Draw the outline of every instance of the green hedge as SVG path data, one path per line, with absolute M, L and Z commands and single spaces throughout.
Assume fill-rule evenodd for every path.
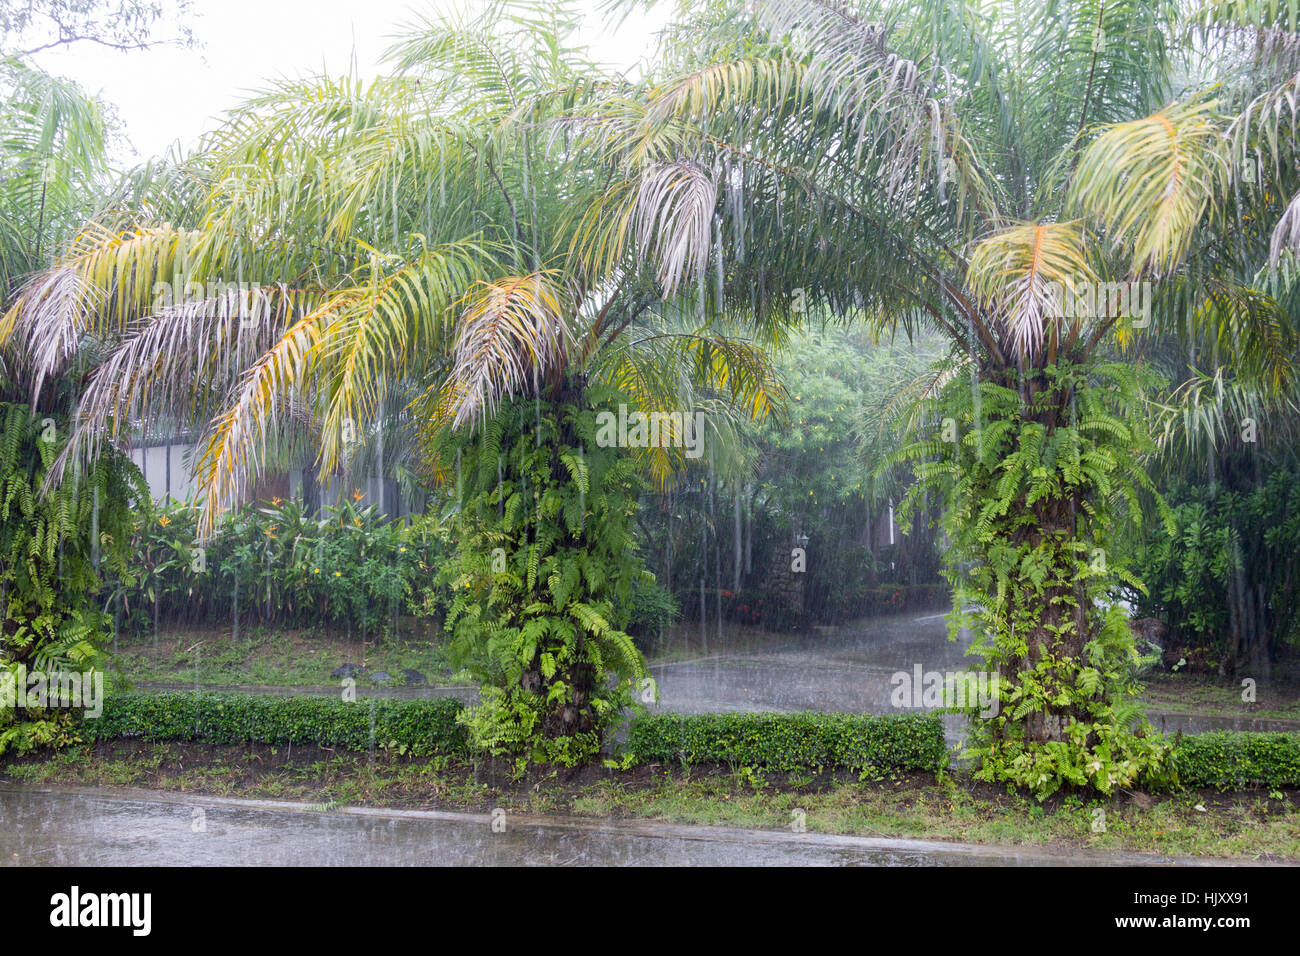
M 81 736 L 91 742 L 125 737 L 232 744 L 244 743 L 316 745 L 364 752 L 372 746 L 405 746 L 411 755 L 468 754 L 467 736 L 455 719 L 463 704 L 450 697 L 408 700 L 366 699 L 351 703 L 328 697 L 281 697 L 202 692 L 115 694 L 106 699 L 101 717 L 82 721 Z M 848 769 L 935 770 L 947 765 L 948 751 L 940 718 L 933 714 L 856 715 L 839 713 L 753 714 L 650 715 L 631 722 L 627 747 L 638 761 L 743 766 L 776 771 Z M 1175 737 L 1173 759 L 1181 785 L 1216 789 L 1300 788 L 1300 732 L 1215 732 Z
M 1222 790 L 1262 787 L 1275 789 L 1300 787 L 1300 732 L 1212 732 L 1181 736 L 1175 739 L 1173 758 L 1181 785 L 1192 787 L 1215 787 Z
M 283 697 L 197 692 L 129 693 L 107 696 L 101 717 L 84 720 L 80 733 L 88 742 L 132 736 L 154 741 L 171 740 L 201 741 L 219 744 L 250 743 L 315 745 L 365 751 L 372 746 L 405 746 L 415 755 L 467 753 L 467 737 L 455 717 L 462 707 L 461 701 L 446 697 L 404 701 L 372 698 L 351 702 L 325 697 Z
M 941 719 L 934 714 L 896 714 L 876 716 L 830 713 L 759 714 L 731 713 L 692 715 L 657 715 L 633 721 L 629 734 L 628 748 L 639 762 L 715 763 L 778 771 L 852 769 L 936 770 L 947 765 L 948 753 Z

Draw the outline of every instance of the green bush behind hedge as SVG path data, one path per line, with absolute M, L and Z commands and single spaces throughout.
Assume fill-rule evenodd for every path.
M 401 747 L 416 755 L 467 753 L 467 737 L 455 718 L 463 705 L 457 699 L 444 697 L 404 701 L 368 698 L 353 702 L 324 697 L 280 697 L 200 692 L 172 692 L 164 693 L 126 693 L 107 697 L 101 717 L 84 720 L 80 735 L 89 742 L 134 736 L 153 741 L 180 740 L 225 744 L 248 743 L 316 745 L 366 751 L 372 746 Z
M 631 723 L 628 748 L 640 762 L 716 763 L 777 771 L 848 769 L 938 770 L 947 764 L 948 754 L 941 718 L 932 714 L 863 715 L 807 712 L 790 714 L 736 713 L 690 715 L 654 715 Z

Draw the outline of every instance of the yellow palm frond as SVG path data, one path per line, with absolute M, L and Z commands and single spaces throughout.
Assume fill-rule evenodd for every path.
M 1212 100 L 1171 105 L 1145 118 L 1108 126 L 1082 153 L 1068 197 L 1073 209 L 1103 222 L 1117 245 L 1127 245 L 1134 277 L 1146 270 L 1167 273 L 1181 260 L 1205 211 L 1221 192 L 1229 173 L 1221 130 Z
M 802 84 L 807 68 L 797 60 L 784 56 L 770 57 L 751 57 L 707 65 L 652 90 L 648 97 L 650 106 L 648 117 L 652 122 L 709 120 L 721 109 L 733 108 L 738 100 L 765 112 L 797 108 L 809 94 Z
M 687 422 L 678 413 L 694 414 L 703 410 L 705 430 L 715 436 L 726 435 L 729 444 L 734 444 L 735 420 L 758 422 L 785 409 L 786 391 L 766 353 L 753 343 L 704 330 L 686 332 L 660 330 L 619 342 L 596 357 L 590 378 L 614 388 L 631 410 L 661 418 L 661 444 L 631 450 L 660 488 L 685 466 L 688 452 L 685 437 L 676 431 L 679 420 L 683 429 Z
M 16 339 L 29 358 L 29 373 L 38 392 L 43 381 L 59 372 L 86 334 L 99 336 L 125 330 L 162 306 L 161 291 L 170 291 L 174 279 L 185 274 L 190 253 L 202 234 L 165 226 L 118 232 L 91 223 L 76 237 L 54 268 L 33 276 L 18 293 L 0 321 L 0 347 Z
M 467 304 L 460 317 L 452 368 L 444 392 L 449 402 L 447 415 L 455 428 L 484 420 L 503 398 L 521 394 L 533 383 L 566 367 L 573 341 L 566 317 L 572 312 L 572 294 L 561 285 L 555 272 L 540 272 L 482 282 L 467 298 Z
M 174 423 L 203 425 L 219 407 L 226 388 L 280 338 L 286 323 L 305 299 L 301 294 L 284 287 L 263 287 L 244 293 L 231 291 L 212 299 L 180 302 L 161 310 L 132 331 L 91 374 L 78 404 L 72 435 L 53 474 L 60 477 L 65 467 L 84 468 L 105 441 L 129 442 L 135 429 L 159 418 Z
M 265 454 L 268 438 L 277 424 L 277 411 L 304 388 L 310 373 L 313 353 L 321 338 L 321 322 L 332 316 L 339 302 L 331 300 L 291 326 L 276 344 L 264 353 L 245 374 L 226 410 L 214 419 L 205 437 L 194 469 L 200 506 L 200 536 L 210 535 L 222 513 L 243 500 Z
M 278 411 L 312 393 L 323 402 L 319 466 L 331 472 L 346 458 L 350 444 L 373 413 L 386 383 L 447 348 L 454 322 L 454 307 L 482 269 L 492 264 L 494 246 L 473 240 L 434 247 L 388 274 L 374 257 L 369 282 L 337 291 L 288 329 L 245 374 L 223 412 L 211 424 L 195 471 L 206 531 L 223 511 L 242 499 L 252 478 L 259 472 Z

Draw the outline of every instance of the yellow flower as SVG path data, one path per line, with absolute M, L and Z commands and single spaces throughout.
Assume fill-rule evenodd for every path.
M 283 499 L 274 496 L 271 500 L 272 505 L 278 507 L 281 503 Z
M 341 576 L 341 572 L 336 571 L 334 574 L 335 577 L 339 577 Z
M 319 574 L 320 572 L 320 568 L 316 568 L 312 570 L 314 574 Z
M 170 520 L 165 514 L 159 518 L 159 522 L 161 526 L 165 528 L 170 522 Z

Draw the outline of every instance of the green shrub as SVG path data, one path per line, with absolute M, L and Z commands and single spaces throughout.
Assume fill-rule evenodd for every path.
M 658 637 L 660 633 L 675 624 L 680 618 L 680 608 L 676 599 L 669 590 L 646 575 L 634 580 L 627 616 L 627 632 L 637 638 Z
M 1224 458 L 1218 480 L 1208 485 L 1198 481 L 1173 483 L 1166 496 L 1174 510 L 1176 535 L 1152 528 L 1142 535 L 1135 550 L 1135 571 L 1146 588 L 1129 587 L 1128 596 L 1140 617 L 1154 617 L 1171 625 L 1174 644 L 1183 651 L 1189 666 L 1210 672 L 1242 666 L 1255 655 L 1270 655 L 1279 643 L 1300 641 L 1300 566 L 1291 558 L 1300 546 L 1300 463 L 1290 460 L 1271 462 L 1250 452 Z M 1233 583 L 1244 579 L 1252 585 L 1242 590 Z
M 655 715 L 632 722 L 627 748 L 639 762 L 679 760 L 689 764 L 714 763 L 779 771 L 847 769 L 938 770 L 947 764 L 947 750 L 941 718 L 931 714 L 896 714 L 876 716 L 835 713 L 798 713 L 794 714 L 739 714 Z
M 1300 787 L 1300 733 L 1268 732 L 1215 732 L 1181 736 L 1175 740 L 1173 759 L 1181 785 L 1192 787 L 1215 787 L 1222 790 L 1262 787 L 1273 789 Z
M 455 718 L 463 707 L 457 699 L 445 697 L 404 701 L 371 698 L 354 702 L 322 697 L 279 697 L 199 692 L 157 693 L 128 693 L 107 697 L 101 717 L 83 721 L 80 735 L 89 742 L 136 736 L 151 741 L 180 740 L 224 744 L 250 743 L 315 745 L 365 751 L 373 746 L 404 748 L 414 755 L 466 753 L 466 734 Z
M 723 590 L 718 593 L 722 603 L 722 613 L 727 620 L 750 625 L 757 625 L 763 622 L 766 614 L 770 624 L 773 613 L 778 609 L 779 598 L 768 599 L 769 595 L 763 589 L 748 588 L 737 592 Z
M 151 628 L 154 615 L 167 622 L 199 620 L 215 626 L 231 622 L 237 612 L 241 621 L 306 627 L 328 622 L 337 626 L 357 626 L 371 634 L 385 631 L 400 613 L 439 614 L 446 595 L 431 585 L 434 570 L 443 562 L 449 546 L 446 529 L 435 515 L 420 516 L 410 522 L 386 517 L 376 506 L 361 507 L 362 496 L 346 499 L 312 517 L 297 502 L 277 500 L 248 504 L 225 517 L 212 537 L 200 547 L 197 535 L 197 508 L 187 503 L 159 506 L 156 516 L 138 515 L 129 548 L 131 576 L 112 593 L 107 605 L 120 612 L 126 629 L 140 633 Z
M 324 697 L 279 697 L 199 692 L 115 694 L 105 700 L 102 717 L 83 720 L 75 730 L 88 742 L 135 737 L 150 741 L 199 741 L 216 744 L 317 745 L 364 752 L 374 745 L 418 755 L 469 753 L 466 729 L 456 720 L 464 705 L 449 697 L 412 700 L 366 699 L 351 703 Z M 948 754 L 941 718 L 933 714 L 895 714 L 876 716 L 836 713 L 756 714 L 644 715 L 631 723 L 627 750 L 637 762 L 677 762 L 742 766 L 780 772 L 807 770 L 937 770 L 946 766 Z M 1178 736 L 1172 756 L 1181 786 L 1225 789 L 1300 788 L 1300 733 L 1218 732 Z

